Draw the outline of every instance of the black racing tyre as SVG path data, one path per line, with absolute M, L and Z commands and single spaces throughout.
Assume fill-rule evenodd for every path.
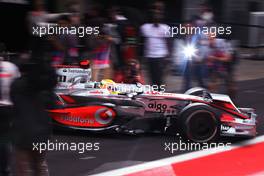
M 180 134 L 184 139 L 192 142 L 203 143 L 216 141 L 219 138 L 220 134 L 220 123 L 219 116 L 216 110 L 206 105 L 194 105 L 194 106 L 187 109 L 180 114 L 178 125 L 180 133 Z

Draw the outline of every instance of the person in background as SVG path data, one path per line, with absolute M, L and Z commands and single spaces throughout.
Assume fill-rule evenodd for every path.
M 24 176 L 33 175 L 48 176 L 48 166 L 46 160 L 46 151 L 39 153 L 41 152 L 33 148 L 33 144 L 40 143 L 46 143 L 48 139 L 50 139 L 52 131 L 50 119 L 46 110 L 53 104 L 52 97 L 53 88 L 56 83 L 56 75 L 54 75 L 42 64 L 30 62 L 21 66 L 21 72 L 22 74 L 20 78 L 15 80 L 11 88 L 11 98 L 14 104 L 14 118 L 12 128 L 13 137 L 12 138 L 12 142 L 14 150 L 15 166 L 16 171 L 15 172 L 17 176 Z
M 139 61 L 134 59 L 130 59 L 127 63 L 125 68 L 124 75 L 124 79 L 119 82 L 121 82 L 130 84 L 134 84 L 139 83 L 144 84 L 144 80 L 142 74 L 141 75 L 141 70 Z
M 92 66 L 92 79 L 95 81 L 99 81 L 103 79 L 111 78 L 111 66 L 110 59 L 111 49 L 111 45 L 114 41 L 114 39 L 106 32 L 108 32 L 106 27 L 102 25 L 101 30 L 103 27 L 102 33 L 97 36 L 96 39 L 97 45 L 93 51 Z
M 68 48 L 65 60 L 66 63 L 64 64 L 78 64 L 80 60 L 79 55 L 80 57 L 79 45 L 80 41 L 78 36 L 74 34 L 69 34 L 67 37 L 68 44 Z M 71 26 L 78 27 L 80 24 L 80 14 L 78 13 L 74 13 L 68 17 L 69 25 L 69 27 L 73 27 Z
M 44 0 L 35 0 L 33 4 L 34 6 L 33 10 L 28 13 L 27 20 L 28 25 L 29 29 L 29 32 L 33 40 L 36 34 L 37 35 L 36 33 L 33 33 L 33 27 L 36 27 L 42 25 L 41 23 L 47 23 L 48 21 L 48 13 L 45 9 L 45 5 L 43 1 Z M 32 46 L 35 44 L 33 43 L 30 45 Z
M 27 24 L 29 28 L 30 40 L 29 49 L 32 50 L 43 50 L 43 48 L 41 47 L 48 46 L 44 44 L 40 46 L 39 44 L 42 42 L 43 43 L 47 41 L 43 40 L 41 39 L 43 38 L 48 38 L 46 37 L 48 36 L 44 35 L 40 39 L 38 32 L 34 32 L 36 31 L 32 28 L 44 27 L 48 27 L 47 26 L 49 23 L 49 21 L 57 20 L 59 18 L 60 14 L 50 14 L 45 8 L 45 2 L 42 0 L 37 0 L 33 1 L 33 7 L 32 11 L 29 12 L 27 17 L 26 20 Z M 38 53 L 39 57 L 42 57 L 42 54 L 44 53 Z
M 163 18 L 163 3 L 158 1 L 153 4 L 152 15 L 152 23 L 147 23 L 142 25 L 141 28 L 141 33 L 144 38 L 144 57 L 146 58 L 149 68 L 151 84 L 154 84 L 159 86 L 163 84 L 164 71 L 166 63 L 170 53 L 169 40 L 167 34 L 166 36 L 166 32 L 169 26 L 165 24 L 161 23 L 161 21 Z
M 79 52 L 78 47 L 79 43 L 78 36 L 74 34 L 70 34 L 64 33 L 62 34 L 50 36 L 49 37 L 52 42 L 53 50 L 52 55 L 52 59 L 53 65 L 60 64 L 67 64 L 65 65 L 73 64 L 77 64 L 79 61 Z M 65 15 L 60 17 L 58 20 L 58 25 L 61 27 L 67 27 L 69 28 L 74 25 L 73 16 L 74 16 L 78 14 L 73 14 L 75 15 L 69 16 Z
M 226 64 L 227 64 L 231 61 L 232 57 L 230 56 L 232 56 L 228 48 L 227 49 L 227 44 L 225 40 L 223 39 L 219 39 L 214 37 L 210 37 L 210 40 L 208 60 L 207 64 L 208 66 L 209 85 L 208 86 L 209 90 L 214 91 L 219 91 L 219 87 L 220 83 L 221 80 L 225 80 L 228 85 L 228 74 Z
M 214 22 L 214 14 L 212 9 L 209 4 L 205 3 L 201 3 L 203 4 L 200 4 L 200 17 L 203 22 L 204 27 L 205 26 L 209 26 L 213 24 Z
M 49 36 L 49 39 L 52 43 L 52 53 L 51 51 L 52 63 L 54 65 L 58 65 L 63 64 L 69 61 L 68 57 L 67 59 L 69 47 L 68 36 L 67 34 L 61 34 L 59 35 L 53 35 Z M 68 27 L 70 22 L 68 17 L 67 16 L 63 16 L 59 18 L 57 22 L 59 27 Z
M 192 63 L 193 61 L 192 68 L 193 72 L 193 76 L 195 77 L 199 87 L 207 88 L 206 77 L 207 68 L 206 63 L 208 57 L 209 51 L 209 45 L 208 36 L 204 34 L 200 33 L 201 34 L 197 34 L 193 35 L 193 40 L 196 51 L 193 58 Z M 193 21 L 193 25 L 196 27 L 203 27 L 202 19 L 198 17 Z
M 110 36 L 114 39 L 111 45 L 111 51 L 110 55 L 111 59 L 111 65 L 113 73 L 112 72 L 113 78 L 116 82 L 120 82 L 123 78 L 124 74 L 124 69 L 126 62 L 123 54 L 125 45 L 125 39 L 124 35 L 125 31 L 125 27 L 128 23 L 128 19 L 122 14 L 119 7 L 115 6 L 114 6 L 108 9 L 108 16 L 109 20 L 108 21 L 105 25 Z
M 48 170 L 48 166 L 46 162 L 46 152 L 41 152 L 33 148 L 33 143 L 38 143 L 42 142 L 45 143 L 50 139 L 52 132 L 51 124 L 47 109 L 51 108 L 54 104 L 54 88 L 57 83 L 57 76 L 55 71 L 51 66 L 51 59 L 48 55 L 51 45 L 51 43 L 48 37 L 36 37 L 36 46 L 31 48 L 31 56 L 21 64 L 20 68 L 21 76 L 12 83 L 10 94 L 14 109 L 14 117 L 12 123 L 12 143 L 14 151 L 15 167 L 15 175 L 19 176 L 38 175 L 45 176 L 49 175 Z
M 237 98 L 236 97 L 237 92 L 237 88 L 236 86 L 234 73 L 236 68 L 237 63 L 239 62 L 239 58 L 237 52 L 237 51 L 234 45 L 232 45 L 230 41 L 226 41 L 226 44 L 227 50 L 230 54 L 231 57 L 229 61 L 224 63 L 224 67 L 225 67 L 227 72 L 227 76 L 225 80 L 225 81 L 227 88 L 228 95 L 233 99 Z
M 13 81 L 20 76 L 19 70 L 18 69 L 15 64 L 11 63 L 12 62 L 3 61 L 1 57 L 0 64 L 0 115 L 1 119 L 0 128 L 0 176 L 6 176 L 10 174 L 10 143 L 11 145 L 10 136 L 10 130 L 13 113 L 13 109 L 11 100 L 10 99 L 10 88 Z
M 183 46 L 181 47 L 179 52 L 181 53 L 180 56 L 182 66 L 183 82 L 183 92 L 184 92 L 191 88 L 192 84 L 193 67 L 193 63 L 192 59 L 194 58 L 194 55 L 189 55 L 189 53 L 184 53 L 186 52 L 184 47 L 195 46 L 196 42 L 194 39 L 193 35 L 189 34 L 190 35 L 185 35 L 184 42 Z M 191 24 L 185 24 L 186 26 Z
M 85 24 L 88 26 L 95 27 L 99 27 L 100 34 L 92 35 L 87 36 L 85 43 L 87 52 L 89 56 L 90 59 L 91 57 L 92 76 L 92 80 L 95 81 L 99 81 L 103 79 L 107 79 L 111 78 L 111 65 L 110 61 L 111 51 L 111 46 L 115 41 L 115 37 L 114 39 L 111 35 L 111 30 L 107 27 L 106 23 L 106 19 L 102 17 L 101 11 L 101 7 L 98 5 L 94 5 L 90 11 L 86 16 Z

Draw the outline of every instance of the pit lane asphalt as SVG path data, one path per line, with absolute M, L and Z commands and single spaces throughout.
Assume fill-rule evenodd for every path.
M 53 140 L 57 140 L 59 142 L 75 143 L 82 142 L 100 143 L 100 149 L 97 151 L 90 151 L 80 154 L 75 151 L 52 151 L 48 153 L 48 163 L 51 176 L 65 176 L 86 175 L 98 173 L 105 171 L 119 168 L 144 162 L 182 154 L 191 151 L 177 151 L 172 154 L 164 150 L 165 142 L 179 142 L 179 138 L 175 136 L 153 135 L 135 136 L 131 136 L 116 134 L 104 135 L 106 134 L 96 134 L 84 132 L 85 133 L 74 133 L 60 133 L 54 135 Z M 242 81 L 237 83 L 238 89 L 237 97 L 234 101 L 238 107 L 252 107 L 257 110 L 258 118 L 258 124 L 257 129 L 259 133 L 258 135 L 264 135 L 264 79 L 258 79 L 256 80 Z M 233 143 L 241 139 L 231 139 L 232 144 Z M 223 139 L 223 141 L 227 141 L 231 138 L 227 139 Z

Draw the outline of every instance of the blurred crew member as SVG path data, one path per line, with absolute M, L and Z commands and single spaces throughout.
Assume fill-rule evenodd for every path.
M 100 31 L 100 33 L 96 35 L 91 35 L 87 36 L 86 42 L 86 48 L 90 54 L 90 57 L 92 61 L 92 80 L 95 81 L 99 81 L 103 79 L 107 79 L 111 78 L 110 56 L 111 52 L 111 45 L 116 42 L 117 42 L 117 38 L 113 37 L 112 25 L 106 25 L 106 19 L 102 17 L 101 13 L 101 9 L 99 5 L 92 7 L 90 14 L 85 21 L 86 25 L 93 27 L 99 27 Z
M 231 60 L 231 54 L 228 48 L 227 47 L 226 41 L 223 39 L 218 39 L 211 37 L 213 38 L 210 38 L 210 48 L 208 59 L 208 64 L 207 62 L 208 67 L 209 85 L 208 85 L 210 90 L 213 91 L 218 91 L 219 85 L 219 81 L 223 80 L 221 79 L 228 80 L 228 77 L 226 64 L 230 62 Z
M 121 82 L 127 83 L 130 84 L 134 84 L 139 83 L 144 84 L 144 82 L 141 72 L 140 65 L 138 61 L 134 59 L 130 59 L 127 63 L 125 69 L 124 80 L 120 81 Z
M 9 168 L 10 142 L 10 126 L 12 115 L 12 104 L 10 100 L 10 95 L 9 95 L 11 83 L 13 82 L 15 78 L 19 77 L 19 72 L 17 67 L 13 64 L 9 62 L 4 61 L 0 61 L 0 115 L 1 119 L 0 128 L 0 175 L 3 176 L 9 175 Z
M 15 80 L 11 88 L 11 97 L 14 104 L 14 115 L 13 126 L 12 132 L 14 133 L 13 138 L 13 142 L 15 158 L 16 168 L 16 176 L 38 175 L 45 176 L 49 175 L 48 170 L 48 166 L 46 162 L 46 151 L 41 152 L 32 146 L 38 143 L 46 143 L 51 135 L 51 130 L 50 119 L 46 110 L 52 103 L 52 96 L 53 88 L 56 83 L 56 75 L 52 74 L 49 69 L 45 68 L 44 64 L 29 63 L 22 66 L 21 68 L 22 76 L 18 79 Z
M 96 38 L 97 45 L 93 51 L 92 66 L 92 79 L 95 81 L 99 81 L 103 79 L 111 78 L 110 56 L 111 50 L 111 45 L 114 41 L 114 38 L 107 33 L 108 31 L 106 26 L 103 26 L 102 34 L 101 34 L 97 37 Z
M 52 53 L 52 63 L 53 65 L 60 64 L 67 64 L 65 65 L 72 64 L 78 64 L 79 62 L 79 51 L 78 47 L 79 43 L 78 36 L 75 34 L 67 33 L 63 33 L 59 35 L 54 35 L 51 37 L 50 38 L 52 42 L 54 50 Z M 65 28 L 70 28 L 73 26 L 73 22 L 70 17 L 66 16 L 61 16 L 58 21 L 59 26 Z
M 207 85 L 205 81 L 206 60 L 208 56 L 209 52 L 208 40 L 206 35 L 201 34 L 190 34 L 185 36 L 185 43 L 179 52 L 183 53 L 181 55 L 183 67 L 183 92 L 184 92 L 191 88 L 193 79 L 194 77 L 197 82 L 199 87 L 207 88 Z M 195 18 L 191 24 L 187 24 L 188 26 L 201 27 L 198 21 L 201 19 L 195 17 Z
M 38 47 L 32 47 L 32 51 L 31 58 L 25 63 L 21 65 L 20 69 L 21 73 L 21 77 L 15 80 L 12 85 L 10 94 L 14 109 L 14 118 L 12 122 L 12 140 L 14 151 L 14 156 L 17 176 L 39 175 L 44 176 L 48 176 L 48 167 L 46 161 L 46 151 L 41 152 L 37 149 L 33 147 L 33 142 L 36 146 L 37 143 L 46 143 L 51 135 L 51 129 L 50 118 L 48 115 L 47 109 L 51 108 L 53 102 L 53 89 L 57 82 L 57 77 L 55 71 L 51 66 L 51 62 L 49 57 L 44 57 L 49 50 L 48 46 L 50 45 L 49 40 L 40 37 L 35 41 L 39 43 Z
M 164 71 L 166 63 L 166 60 L 169 56 L 169 46 L 168 39 L 166 33 L 167 30 L 169 26 L 165 24 L 161 23 L 163 13 L 160 9 L 155 6 L 154 5 L 153 14 L 153 19 L 152 23 L 147 23 L 141 26 L 141 33 L 145 40 L 144 43 L 144 56 L 147 60 L 149 68 L 150 74 L 151 84 L 160 85 L 158 86 L 162 85 L 163 81 Z
M 203 20 L 204 26 L 209 26 L 213 24 L 214 22 L 214 14 L 212 10 L 212 9 L 209 4 L 205 3 L 202 3 L 200 6 L 200 18 Z

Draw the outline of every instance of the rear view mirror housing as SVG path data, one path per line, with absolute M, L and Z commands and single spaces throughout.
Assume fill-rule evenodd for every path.
M 86 69 L 90 68 L 90 61 L 88 60 L 83 60 L 79 62 L 79 66 L 84 69 Z

